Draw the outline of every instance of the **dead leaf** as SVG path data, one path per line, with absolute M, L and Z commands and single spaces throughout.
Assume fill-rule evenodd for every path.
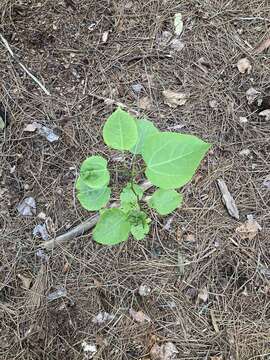
M 172 360 L 177 359 L 176 357 L 179 352 L 178 351 L 175 345 L 171 342 L 167 342 L 167 343 L 160 345 L 156 344 L 151 348 L 150 352 L 150 356 L 151 360 Z
M 67 290 L 63 287 L 60 288 L 56 290 L 57 291 L 52 292 L 47 295 L 47 300 L 49 301 L 53 301 L 62 297 L 66 297 L 67 295 Z
M 168 31 L 163 31 L 161 35 L 157 37 L 157 42 L 160 47 L 165 47 L 169 44 L 171 39 L 172 39 L 172 33 Z
M 141 311 L 136 311 L 131 308 L 129 311 L 130 316 L 134 319 L 132 320 L 134 320 L 139 323 L 151 322 L 151 320 L 144 312 L 140 310 Z
M 70 270 L 71 266 L 69 262 L 66 262 L 63 267 L 63 273 L 65 274 Z
M 136 93 L 139 94 L 144 88 L 142 84 L 138 83 L 131 85 L 132 90 Z
M 235 231 L 239 235 L 242 240 L 247 239 L 251 240 L 255 238 L 257 236 L 258 232 L 262 230 L 261 226 L 258 223 L 253 217 L 252 215 L 248 215 L 247 218 L 248 218 L 247 221 L 238 227 L 237 227 Z
M 210 313 L 211 319 L 213 327 L 216 333 L 219 333 L 219 329 L 216 317 L 214 312 L 211 308 Z
M 151 100 L 148 96 L 144 96 L 146 97 L 143 97 L 139 99 L 138 99 L 137 103 L 138 107 L 139 107 L 145 110 L 151 110 L 152 108 L 152 104 Z
M 268 189 L 270 189 L 270 175 L 267 175 L 264 180 L 263 182 L 263 186 L 267 188 Z
M 109 34 L 109 31 L 105 31 L 104 33 L 103 31 L 102 38 L 102 42 L 105 43 L 107 42 Z
M 148 296 L 151 292 L 151 288 L 149 286 L 145 285 L 141 285 L 140 284 L 139 289 L 138 291 L 140 296 L 144 297 Z
M 184 238 L 185 241 L 193 243 L 196 241 L 194 234 L 189 233 L 185 235 Z
M 22 284 L 21 288 L 22 286 L 22 288 L 27 290 L 30 289 L 31 283 L 32 283 L 32 279 L 21 274 L 17 274 L 17 277 L 21 280 Z
M 97 352 L 97 348 L 96 345 L 91 343 L 92 344 L 85 342 L 87 341 L 83 341 L 81 344 L 82 347 L 84 352 L 87 353 L 88 353 L 87 358 L 89 358 L 88 355 L 89 355 L 91 359 L 93 355 L 94 354 Z
M 270 47 L 270 38 L 268 38 L 262 42 L 254 49 L 254 53 L 257 54 L 259 54 Z
M 218 186 L 222 195 L 222 199 L 230 215 L 238 220 L 239 220 L 239 212 L 234 199 L 230 193 L 225 182 L 221 179 L 219 179 L 217 180 Z
M 210 360 L 223 360 L 223 359 L 222 355 L 218 356 L 212 356 L 211 355 Z
M 200 289 L 198 293 L 198 299 L 204 301 L 202 302 L 206 302 L 208 299 L 208 291 L 206 287 L 205 287 L 201 289 Z
M 171 107 L 172 108 L 176 108 L 177 106 L 181 106 L 185 104 L 187 100 L 187 94 L 180 92 L 176 92 L 169 90 L 164 90 L 163 93 L 164 99 L 164 103 Z
M 25 132 L 33 132 L 37 130 L 39 127 L 40 129 L 40 124 L 39 124 L 35 122 L 32 123 L 27 125 L 23 130 Z
M 181 13 L 176 13 L 174 16 L 174 22 L 175 34 L 176 36 L 180 36 L 183 30 L 183 26 L 182 15 Z
M 244 58 L 240 59 L 237 63 L 237 67 L 239 71 L 241 74 L 245 74 L 247 71 L 247 74 L 250 74 L 251 72 L 252 66 L 249 60 L 247 59 L 249 58 Z
M 266 109 L 262 111 L 259 113 L 259 117 L 260 116 L 266 117 L 265 118 L 266 121 L 270 121 L 270 109 Z
M 185 43 L 179 39 L 175 38 L 171 40 L 170 45 L 171 48 L 176 51 L 180 51 L 185 47 Z
M 239 154 L 239 155 L 243 156 L 247 156 L 250 155 L 251 151 L 248 149 L 244 149 L 240 151 Z
M 101 325 L 114 319 L 115 317 L 115 315 L 110 314 L 104 311 L 100 311 L 92 320 L 92 323 L 99 325 Z
M 6 124 L 2 117 L 1 116 L 0 114 L 0 130 L 4 130 L 6 126 Z
M 20 215 L 25 216 L 34 216 L 36 213 L 36 203 L 34 198 L 32 197 L 26 197 L 22 202 L 17 205 L 17 209 L 20 214 Z
M 257 100 L 259 95 L 261 95 L 261 92 L 252 87 L 250 88 L 246 91 L 246 97 L 249 105 L 253 104 L 255 101 L 256 100 Z
M 217 109 L 218 107 L 218 102 L 215 100 L 210 100 L 209 102 L 209 106 L 214 109 Z
M 239 122 L 242 124 L 249 122 L 248 121 L 247 117 L 239 117 Z

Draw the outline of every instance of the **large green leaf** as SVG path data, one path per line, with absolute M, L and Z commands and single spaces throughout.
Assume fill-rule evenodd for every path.
M 143 147 L 142 154 L 143 158 L 147 165 L 146 174 L 147 178 L 155 185 L 164 189 L 174 189 L 182 186 L 189 182 L 194 174 L 205 154 L 211 145 L 194 136 L 190 135 L 166 132 L 161 132 L 148 138 Z
M 124 241 L 128 239 L 129 234 L 131 226 L 129 222 L 125 213 L 117 208 L 108 209 L 103 211 L 100 216 L 99 220 L 93 232 L 93 237 L 95 241 L 101 244 L 108 245 L 114 245 Z
M 121 207 L 122 210 L 126 213 L 127 213 L 132 210 L 138 209 L 139 208 L 138 201 L 142 199 L 143 194 L 143 190 L 139 185 L 135 184 L 128 183 L 126 187 L 124 188 L 123 189 L 120 195 Z
M 104 126 L 103 131 L 103 138 L 105 143 L 109 146 L 115 149 L 122 150 L 128 150 L 132 148 L 136 143 L 138 138 L 138 134 L 136 121 L 128 112 L 124 111 L 119 107 L 107 120 Z
M 144 119 L 138 119 L 137 121 L 136 119 L 138 130 L 138 139 L 136 143 L 130 150 L 132 153 L 137 154 L 141 154 L 143 146 L 148 137 L 155 134 L 159 132 L 159 131 L 154 125 L 151 121 Z
M 178 193 L 174 190 L 171 190 L 157 189 L 151 197 L 149 201 L 149 206 L 155 209 L 158 213 L 162 215 L 166 215 L 172 212 L 173 211 L 182 203 L 183 199 L 183 195 Z
M 109 183 L 110 175 L 107 169 L 107 160 L 100 156 L 91 156 L 84 160 L 83 162 L 80 169 L 80 175 L 84 183 L 90 187 L 95 188 L 97 189 L 102 188 L 108 184 Z
M 81 177 L 79 177 L 76 183 L 77 197 L 80 203 L 86 210 L 93 211 L 99 210 L 106 205 L 109 200 L 111 191 L 109 187 L 104 187 L 99 189 L 95 189 L 88 186 L 84 183 Z

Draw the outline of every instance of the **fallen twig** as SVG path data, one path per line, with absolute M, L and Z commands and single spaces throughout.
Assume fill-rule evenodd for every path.
M 222 195 L 222 199 L 230 215 L 238 220 L 239 220 L 239 212 L 234 199 L 230 193 L 225 182 L 221 179 L 217 179 L 217 183 L 219 188 Z
M 1 33 L 0 34 L 0 38 L 3 45 L 7 50 L 12 57 L 19 65 L 28 75 L 46 94 L 50 96 L 51 95 L 50 93 L 40 81 L 24 66 L 17 57 L 9 45 L 7 41 Z
M 99 214 L 95 214 L 95 215 L 73 228 L 67 232 L 54 238 L 40 244 L 39 247 L 41 247 L 47 249 L 52 249 L 57 246 L 59 246 L 75 238 L 84 234 L 88 231 L 95 226 L 99 218 Z M 145 191 L 149 189 L 153 186 L 150 182 L 146 181 L 145 182 L 141 184 L 141 186 L 144 190 Z M 110 207 L 114 207 L 118 206 L 118 202 L 113 202 Z

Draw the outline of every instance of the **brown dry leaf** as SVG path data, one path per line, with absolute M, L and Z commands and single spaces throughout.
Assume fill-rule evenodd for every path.
M 178 353 L 178 351 L 175 345 L 171 342 L 167 342 L 167 343 L 160 345 L 156 344 L 151 348 L 150 352 L 150 356 L 151 360 L 174 360 L 178 359 L 176 357 Z
M 147 96 L 140 98 L 137 103 L 138 107 L 139 107 L 145 110 L 151 110 L 152 108 L 152 106 L 151 99 Z
M 21 280 L 22 284 L 21 287 L 24 289 L 28 290 L 30 288 L 32 281 L 32 279 L 21 274 L 17 274 L 17 277 Z
M 71 266 L 69 262 L 66 262 L 63 267 L 63 273 L 65 274 L 70 270 Z
M 220 356 L 212 356 L 211 355 L 210 360 L 223 360 L 223 359 L 222 355 L 218 355 Z
M 239 220 L 239 212 L 234 199 L 230 193 L 225 182 L 221 179 L 219 179 L 217 180 L 218 186 L 222 195 L 222 199 L 230 215 L 238 220 Z
M 250 62 L 247 58 L 244 58 L 240 59 L 237 63 L 237 67 L 240 73 L 243 74 L 247 72 L 247 74 L 250 74 L 251 72 L 252 66 Z
M 129 311 L 129 313 L 133 320 L 134 320 L 139 323 L 151 322 L 151 320 L 144 312 L 140 310 L 141 311 L 136 311 L 131 308 Z
M 164 90 L 163 93 L 164 99 L 164 103 L 171 107 L 172 108 L 176 108 L 177 106 L 181 106 L 185 104 L 187 100 L 187 94 L 180 92 L 176 92 L 169 90 Z
M 253 217 L 252 215 L 248 215 L 248 217 L 247 221 L 238 227 L 237 227 L 235 231 L 239 235 L 242 240 L 247 239 L 251 240 L 255 238 L 257 236 L 258 232 L 262 230 L 261 226 L 258 223 Z
M 254 53 L 257 54 L 259 54 L 270 47 L 270 38 L 268 38 L 262 42 L 254 49 Z
M 200 289 L 198 293 L 198 299 L 204 301 L 202 302 L 206 302 L 208 299 L 208 291 L 206 287 L 205 287 L 201 289 Z
M 266 109 L 262 111 L 259 113 L 259 116 L 265 117 L 266 122 L 267 121 L 270 121 L 270 109 Z

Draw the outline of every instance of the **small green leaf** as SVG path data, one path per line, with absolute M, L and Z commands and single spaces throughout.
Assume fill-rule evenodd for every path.
M 111 191 L 109 187 L 104 187 L 99 189 L 95 189 L 88 186 L 84 183 L 81 177 L 79 177 L 76 183 L 77 197 L 80 203 L 86 210 L 93 211 L 99 210 L 106 205 L 109 200 Z
M 147 214 L 142 211 L 138 210 L 134 210 L 129 213 L 128 218 L 129 221 L 131 225 L 131 232 L 135 239 L 139 240 L 143 239 L 150 229 L 149 224 L 151 220 L 147 217 Z
M 137 141 L 138 137 L 137 125 L 135 120 L 128 112 L 124 111 L 119 107 L 107 120 L 104 126 L 103 131 L 103 138 L 105 143 L 109 146 L 115 149 L 122 150 L 129 150 L 134 146 Z
M 182 31 L 183 31 L 183 27 L 182 14 L 180 13 L 176 13 L 174 17 L 174 23 L 175 31 L 175 35 L 177 36 L 181 35 Z
M 100 216 L 99 220 L 93 232 L 93 237 L 95 241 L 101 244 L 108 245 L 114 245 L 124 241 L 128 239 L 129 234 L 131 226 L 127 219 L 127 217 L 125 213 L 119 209 L 115 208 L 111 208 L 113 209 L 108 209 L 102 212 Z
M 107 169 L 107 160 L 100 156 L 91 156 L 84 160 L 83 162 L 80 169 L 80 175 L 84 183 L 89 186 L 89 187 L 98 189 L 102 188 L 108 184 L 110 179 L 110 175 Z
M 128 183 L 126 187 L 124 188 L 123 189 L 120 195 L 121 205 L 121 209 L 126 213 L 130 212 L 131 210 L 135 210 L 139 208 L 138 201 L 142 199 L 143 194 L 143 190 L 139 185 L 135 184 Z
M 138 130 L 138 139 L 136 143 L 130 150 L 133 154 L 141 154 L 142 149 L 144 144 L 148 137 L 159 132 L 159 131 L 154 125 L 151 121 L 144 119 L 138 119 L 137 121 L 136 119 Z
M 136 240 L 141 240 L 149 233 L 150 227 L 148 224 L 140 224 L 136 226 L 132 225 L 131 228 L 131 233 Z
M 160 132 L 148 138 L 143 148 L 142 153 L 143 158 L 147 166 L 146 173 L 147 178 L 156 186 L 165 189 L 172 189 L 180 187 L 184 185 L 191 180 L 202 159 L 211 146 L 211 145 L 201 140 L 195 136 L 168 132 Z
M 173 211 L 182 203 L 183 199 L 183 195 L 178 193 L 174 190 L 169 190 L 157 189 L 151 197 L 149 201 L 149 205 L 150 207 L 155 209 L 158 213 L 162 215 L 166 215 L 172 212 Z

